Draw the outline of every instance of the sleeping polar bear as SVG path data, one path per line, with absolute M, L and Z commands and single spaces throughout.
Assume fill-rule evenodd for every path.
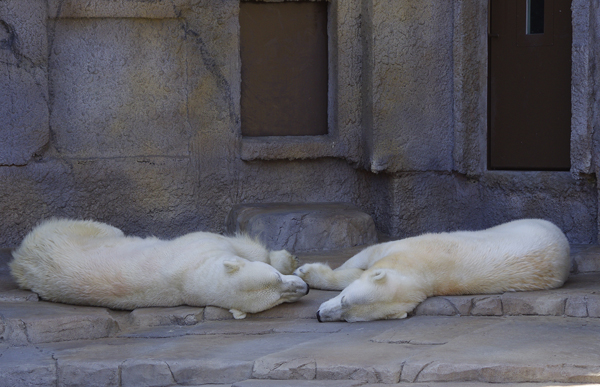
M 547 289 L 561 286 L 569 275 L 570 263 L 569 245 L 565 236 L 558 227 L 545 220 L 525 219 L 507 223 L 482 231 L 429 234 L 371 246 L 351 258 L 334 271 L 320 263 L 303 265 L 295 272 L 313 288 L 332 290 L 343 290 L 339 295 L 322 304 L 317 313 L 318 321 L 364 321 L 380 319 L 403 319 L 421 302 L 430 296 L 487 293 Z
M 296 259 L 285 251 L 270 252 L 262 245 L 244 236 L 228 237 L 206 232 L 196 232 L 168 241 L 153 238 L 126 237 L 120 229 L 99 222 L 54 219 L 42 223 L 31 231 L 13 254 L 14 259 L 10 264 L 11 273 L 21 287 L 36 292 L 44 299 L 57 302 L 108 307 L 128 310 L 140 307 L 189 305 L 194 306 L 216 306 L 228 309 L 236 319 L 244 318 L 247 313 L 256 313 L 286 302 L 293 302 L 307 294 L 309 289 L 306 283 L 296 276 L 290 275 L 297 266 Z

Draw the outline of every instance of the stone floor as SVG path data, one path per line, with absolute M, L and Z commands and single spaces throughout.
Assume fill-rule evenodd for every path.
M 297 303 L 283 305 L 241 320 L 233 320 L 228 311 L 213 307 L 144 308 L 129 312 L 44 302 L 31 292 L 19 290 L 10 276 L 6 265 L 10 257 L 8 251 L 0 251 L 0 386 L 158 386 L 187 385 L 324 387 L 394 385 L 481 387 L 492 384 L 527 387 L 569 385 L 600 385 L 600 246 L 573 246 L 573 274 L 564 287 L 552 291 L 514 292 L 502 294 L 431 298 L 420 305 L 412 316 L 404 320 L 382 321 L 363 323 L 318 323 L 314 315 L 320 303 L 336 295 L 332 292 L 313 290 Z M 334 267 L 361 249 L 348 250 L 300 256 L 303 262 L 328 261 Z

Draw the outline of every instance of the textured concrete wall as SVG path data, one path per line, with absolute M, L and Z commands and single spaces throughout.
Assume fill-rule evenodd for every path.
M 42 151 L 49 138 L 48 114 L 47 55 L 47 44 L 46 29 L 47 17 L 46 0 L 7 0 L 0 2 L 0 109 L 2 115 L 0 125 L 0 166 L 24 165 Z
M 369 17 L 365 21 L 369 26 L 364 40 L 370 51 L 362 69 L 369 73 L 369 81 L 365 86 L 370 92 L 369 100 L 370 108 L 371 140 L 370 171 L 381 172 L 444 170 L 448 171 L 452 169 L 453 132 L 452 117 L 452 54 L 453 2 L 432 0 L 387 1 L 373 0 L 367 6 Z
M 486 172 L 487 5 L 480 0 L 331 0 L 329 6 L 330 71 L 329 136 L 286 138 L 241 138 L 238 0 L 98 0 L 0 0 L 0 131 L 0 247 L 15 246 L 38 220 L 52 216 L 91 218 L 112 223 L 130 234 L 172 236 L 194 230 L 223 231 L 226 215 L 235 204 L 258 202 L 351 202 L 372 215 L 379 230 L 395 238 L 430 231 L 485 227 L 519 217 L 542 217 L 555 221 L 575 243 L 596 243 L 598 232 L 598 193 L 595 179 L 598 150 L 600 62 L 598 51 L 600 25 L 598 5 L 593 0 L 574 0 L 574 97 L 574 127 L 572 143 L 573 174 L 548 172 Z

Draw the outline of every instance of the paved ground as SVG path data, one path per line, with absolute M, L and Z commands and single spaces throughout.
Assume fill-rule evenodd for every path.
M 314 290 L 299 302 L 280 306 L 242 320 L 233 320 L 227 311 L 212 307 L 145 308 L 129 312 L 40 302 L 35 294 L 17 289 L 7 270 L 8 252 L 0 252 L 0 386 L 137 386 L 214 385 L 246 387 L 264 386 L 303 387 L 372 386 L 385 384 L 429 386 L 434 387 L 453 386 L 481 387 L 493 384 L 527 387 L 569 385 L 600 385 L 600 253 L 598 246 L 574 246 L 574 273 L 563 288 L 551 291 L 432 298 L 421 304 L 412 317 L 402 320 L 361 323 L 318 323 L 314 314 L 320 304 L 338 293 Z M 301 257 L 304 262 L 328 261 L 335 267 L 355 250 Z

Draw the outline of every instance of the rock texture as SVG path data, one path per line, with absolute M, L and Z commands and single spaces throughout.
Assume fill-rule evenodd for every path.
M 183 0 L 163 1 L 5 0 L 0 3 L 0 184 L 1 247 L 14 247 L 43 218 L 58 216 L 89 218 L 111 223 L 130 234 L 170 237 L 197 230 L 224 232 L 226 215 L 239 203 L 293 203 L 350 202 L 371 216 L 379 232 L 398 238 L 426 232 L 482 228 L 521 217 L 541 217 L 559 224 L 572 243 L 597 243 L 598 236 L 597 142 L 593 130 L 600 125 L 600 116 L 594 109 L 599 98 L 598 5 L 595 0 L 573 0 L 573 106 L 571 172 L 507 172 L 487 170 L 487 3 L 477 0 L 427 1 L 331 0 L 328 7 L 329 67 L 328 135 L 320 136 L 248 138 L 241 136 L 240 95 L 241 86 L 239 0 Z
M 373 244 L 377 242 L 377 232 L 372 217 L 351 204 L 341 203 L 322 203 L 302 204 L 274 203 L 272 204 L 246 204 L 234 206 L 226 221 L 227 232 L 231 234 L 241 233 L 256 237 L 273 250 L 285 249 L 292 252 L 339 250 L 357 246 Z

